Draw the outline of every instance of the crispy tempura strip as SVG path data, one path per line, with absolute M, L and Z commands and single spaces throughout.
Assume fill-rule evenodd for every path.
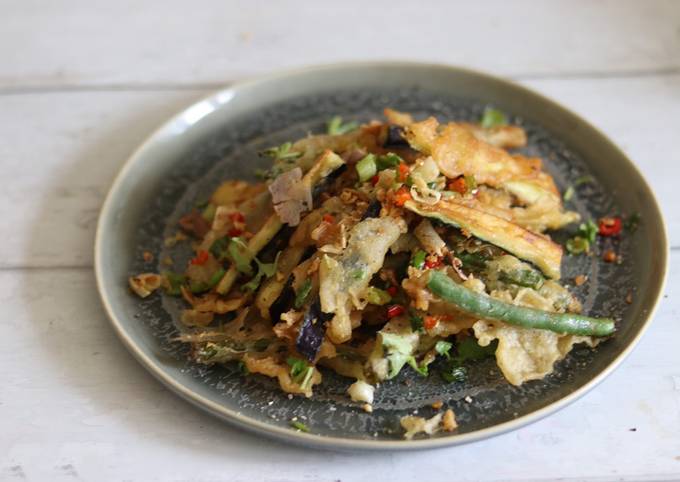
M 472 123 L 459 123 L 459 125 L 469 130 L 476 138 L 496 147 L 505 149 L 516 148 L 520 148 L 525 146 L 527 142 L 527 137 L 523 128 L 515 125 L 509 125 L 487 128 L 483 128 L 481 125 Z
M 464 230 L 476 237 L 502 248 L 522 259 L 530 262 L 538 267 L 548 276 L 555 279 L 559 279 L 562 253 L 562 247 L 546 238 L 526 230 L 519 226 L 501 218 L 450 200 L 446 201 L 442 200 L 435 205 L 429 205 L 412 201 L 407 201 L 404 207 L 422 216 L 436 219 Z
M 268 244 L 279 231 L 283 225 L 277 214 L 273 214 L 267 220 L 264 225 L 248 242 L 248 249 L 244 250 L 243 257 L 249 262 Z M 342 165 L 345 161 L 332 151 L 326 150 L 318 159 L 316 164 L 304 175 L 301 182 L 309 185 L 310 189 Z M 216 290 L 221 294 L 227 294 L 231 289 L 239 274 L 238 270 L 232 265 L 219 283 Z

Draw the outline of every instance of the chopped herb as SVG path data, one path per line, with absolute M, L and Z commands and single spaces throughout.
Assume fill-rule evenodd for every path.
M 413 310 L 409 310 L 410 318 L 411 328 L 413 332 L 424 333 L 424 322 L 423 317 L 418 314 Z
M 589 253 L 591 245 L 595 242 L 599 228 L 592 219 L 580 224 L 576 235 L 568 240 L 567 239 L 566 246 L 567 251 L 571 254 Z
M 465 367 L 454 363 L 449 363 L 444 370 L 441 371 L 441 376 L 445 381 L 449 383 L 458 382 L 462 382 L 466 381 L 467 377 L 467 371 Z
M 249 373 L 249 371 L 246 365 L 243 361 L 244 360 L 239 360 L 237 364 L 237 368 L 239 373 L 243 375 L 248 375 Z
M 299 421 L 295 420 L 294 420 L 290 422 L 291 427 L 303 432 L 308 432 L 310 431 L 309 427 L 305 424 Z
M 286 361 L 291 368 L 290 371 L 290 375 L 293 381 L 299 385 L 304 389 L 308 388 L 310 382 L 314 371 L 314 367 L 307 364 L 305 360 L 298 359 L 293 357 L 288 357 Z
M 577 186 L 593 183 L 594 182 L 594 178 L 589 175 L 585 175 L 578 178 L 574 181 L 574 185 Z
M 423 269 L 427 255 L 427 253 L 426 252 L 422 250 L 418 250 L 412 257 L 410 265 L 418 269 Z
M 496 109 L 486 107 L 482 116 L 480 123 L 481 127 L 487 129 L 507 125 L 508 121 L 507 116 L 502 112 Z
M 443 340 L 439 340 L 435 345 L 435 350 L 438 354 L 443 356 L 449 359 L 451 358 L 450 353 L 449 353 L 454 344 L 451 343 Z
M 634 233 L 638 229 L 641 219 L 640 214 L 636 212 L 630 215 L 624 222 L 624 227 L 627 232 Z
M 217 208 L 214 204 L 210 203 L 203 209 L 201 216 L 208 222 L 211 223 L 213 220 L 216 212 L 216 208 Z
M 353 121 L 345 123 L 343 123 L 343 119 L 339 116 L 334 116 L 327 124 L 327 134 L 332 135 L 343 135 L 355 130 L 359 127 L 358 123 Z
M 494 355 L 497 347 L 497 342 L 491 343 L 484 347 L 478 344 L 476 338 L 469 336 L 460 341 L 457 345 L 457 350 L 458 354 L 457 358 L 461 363 L 469 360 L 479 360 Z
M 360 182 L 364 182 L 369 180 L 377 173 L 376 158 L 375 154 L 368 154 L 356 164 L 355 168 L 359 177 Z
M 574 187 L 570 185 L 571 186 L 568 186 L 564 193 L 563 198 L 566 203 L 572 199 L 575 192 Z
M 257 257 L 253 258 L 257 265 L 258 270 L 255 276 L 247 283 L 243 287 L 245 290 L 253 292 L 257 290 L 263 278 L 269 278 L 275 274 L 277 269 L 278 260 L 281 253 L 279 250 L 273 263 L 263 263 L 259 261 Z
M 366 292 L 366 299 L 370 304 L 382 306 L 390 302 L 392 298 L 388 292 L 373 286 L 369 286 Z
M 450 358 L 441 373 L 442 378 L 449 383 L 456 382 L 464 382 L 467 378 L 467 369 L 463 366 L 466 361 L 471 361 L 480 360 L 494 355 L 498 342 L 494 342 L 485 347 L 480 346 L 474 337 L 467 337 L 457 343 L 457 356 Z
M 438 185 L 437 182 L 433 182 L 435 181 L 427 183 L 427 187 L 431 189 L 436 189 Z M 409 184 L 409 180 L 411 179 L 410 175 L 409 178 L 407 180 L 407 185 L 410 185 L 412 184 L 412 179 L 410 184 Z
M 398 166 L 404 162 L 402 158 L 396 154 L 390 152 L 384 155 L 378 156 L 376 160 L 376 165 L 378 172 L 389 168 L 394 168 Z
M 209 248 L 209 252 L 214 256 L 216 260 L 221 261 L 227 258 L 228 254 L 228 247 L 230 242 L 230 238 L 226 237 L 216 239 Z
M 165 286 L 165 290 L 168 295 L 177 296 L 181 295 L 181 287 L 186 281 L 186 276 L 177 273 L 171 272 L 165 272 L 161 274 L 167 282 Z
M 463 251 L 463 252 L 456 253 L 456 257 L 461 261 L 464 268 L 468 270 L 481 270 L 485 269 L 488 258 L 479 252 L 470 253 L 472 252 Z
M 308 298 L 312 288 L 312 283 L 311 279 L 306 279 L 299 288 L 296 294 L 294 305 L 295 309 L 299 309 L 304 306 Z
M 351 273 L 352 278 L 356 280 L 360 280 L 364 278 L 366 275 L 366 274 L 365 270 L 360 268 L 355 270 Z
M 426 364 L 418 365 L 417 361 L 414 356 L 410 356 L 407 360 L 407 364 L 422 376 L 428 376 L 428 367 Z
M 576 236 L 567 240 L 565 246 L 568 252 L 575 255 L 584 253 L 588 253 L 590 249 L 590 243 L 586 239 Z
M 210 288 L 207 283 L 200 281 L 189 280 L 189 289 L 192 293 L 197 294 L 202 293 L 209 290 Z
M 224 275 L 225 274 L 225 270 L 223 268 L 219 268 L 210 278 L 207 284 L 209 288 L 211 288 L 217 285 Z
M 291 151 L 292 146 L 292 142 L 287 142 L 279 146 L 275 146 L 266 149 L 261 153 L 267 156 L 274 158 L 276 160 L 293 160 L 299 158 L 304 154 L 301 152 L 295 151 Z
M 251 264 L 246 255 L 248 248 L 242 239 L 238 237 L 234 237 L 230 239 L 227 249 L 229 256 L 233 262 L 236 269 L 240 272 L 250 276 L 253 272 Z

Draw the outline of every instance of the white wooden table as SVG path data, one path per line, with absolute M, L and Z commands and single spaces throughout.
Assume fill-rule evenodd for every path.
M 680 480 L 680 187 L 680 1 L 621 2 L 402 2 L 390 1 L 290 2 L 76 1 L 0 0 L 0 307 L 0 480 L 363 481 L 388 480 Z M 510 77 L 567 105 L 604 130 L 632 157 L 654 187 L 665 211 L 672 248 L 670 274 L 665 299 L 646 337 L 619 370 L 592 392 L 563 411 L 523 429 L 471 445 L 427 452 L 354 454 L 320 452 L 278 444 L 238 431 L 196 410 L 162 387 L 126 352 L 110 328 L 97 297 L 92 270 L 93 235 L 100 204 L 117 170 L 132 150 L 166 117 L 216 88 L 242 78 L 290 66 L 341 60 L 377 58 L 417 59 L 463 65 Z

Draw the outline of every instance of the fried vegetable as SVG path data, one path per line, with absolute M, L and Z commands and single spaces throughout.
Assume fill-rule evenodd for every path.
M 542 329 L 560 333 L 591 336 L 609 336 L 615 331 L 614 321 L 610 319 L 599 319 L 571 313 L 553 313 L 531 308 L 513 305 L 471 290 L 455 282 L 441 271 L 430 271 L 427 285 L 430 290 L 445 301 L 454 305 L 465 312 L 479 316 L 484 319 L 502 321 L 507 323 L 524 327 Z
M 320 157 L 317 162 L 302 179 L 302 183 L 312 186 L 316 185 L 322 179 L 344 164 L 344 160 L 332 152 L 327 150 Z M 259 231 L 249 240 L 245 260 L 250 256 L 250 261 L 262 249 L 268 244 L 282 227 L 283 224 L 277 214 L 273 214 L 267 221 L 260 231 Z M 231 289 L 238 276 L 238 271 L 236 267 L 232 265 L 220 282 L 217 287 L 217 292 L 221 294 L 227 294 Z
M 320 303 L 318 297 L 309 307 L 305 312 L 296 342 L 296 348 L 300 354 L 304 355 L 309 361 L 313 361 L 316 357 L 322 344 L 326 329 L 326 323 L 333 316 L 322 312 Z
M 351 230 L 348 245 L 342 254 L 337 259 L 325 254 L 320 263 L 320 295 L 322 311 L 335 314 L 329 328 L 329 337 L 335 343 L 341 343 L 348 340 L 351 335 L 350 311 L 354 308 L 363 308 L 365 302 L 361 301 L 371 278 L 383 265 L 385 255 L 391 244 L 395 242 L 401 233 L 406 231 L 405 223 L 389 218 L 370 218 L 360 222 Z
M 450 200 L 443 200 L 434 206 L 413 201 L 407 201 L 404 207 L 424 217 L 433 218 L 462 229 L 481 239 L 504 249 L 520 258 L 528 261 L 539 267 L 548 276 L 557 280 L 560 276 L 560 267 L 562 255 L 562 248 L 557 244 L 542 236 L 533 233 L 503 219 L 474 209 Z

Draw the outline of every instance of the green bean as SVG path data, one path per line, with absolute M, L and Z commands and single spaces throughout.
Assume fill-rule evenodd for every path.
M 485 319 L 502 321 L 510 324 L 528 328 L 543 329 L 559 333 L 592 336 L 609 336 L 615 331 L 614 321 L 610 319 L 599 319 L 571 313 L 556 313 L 525 307 L 513 305 L 493 298 L 485 294 L 473 291 L 455 282 L 441 271 L 431 271 L 427 286 L 430 291 L 444 300 L 455 305 L 463 311 Z

